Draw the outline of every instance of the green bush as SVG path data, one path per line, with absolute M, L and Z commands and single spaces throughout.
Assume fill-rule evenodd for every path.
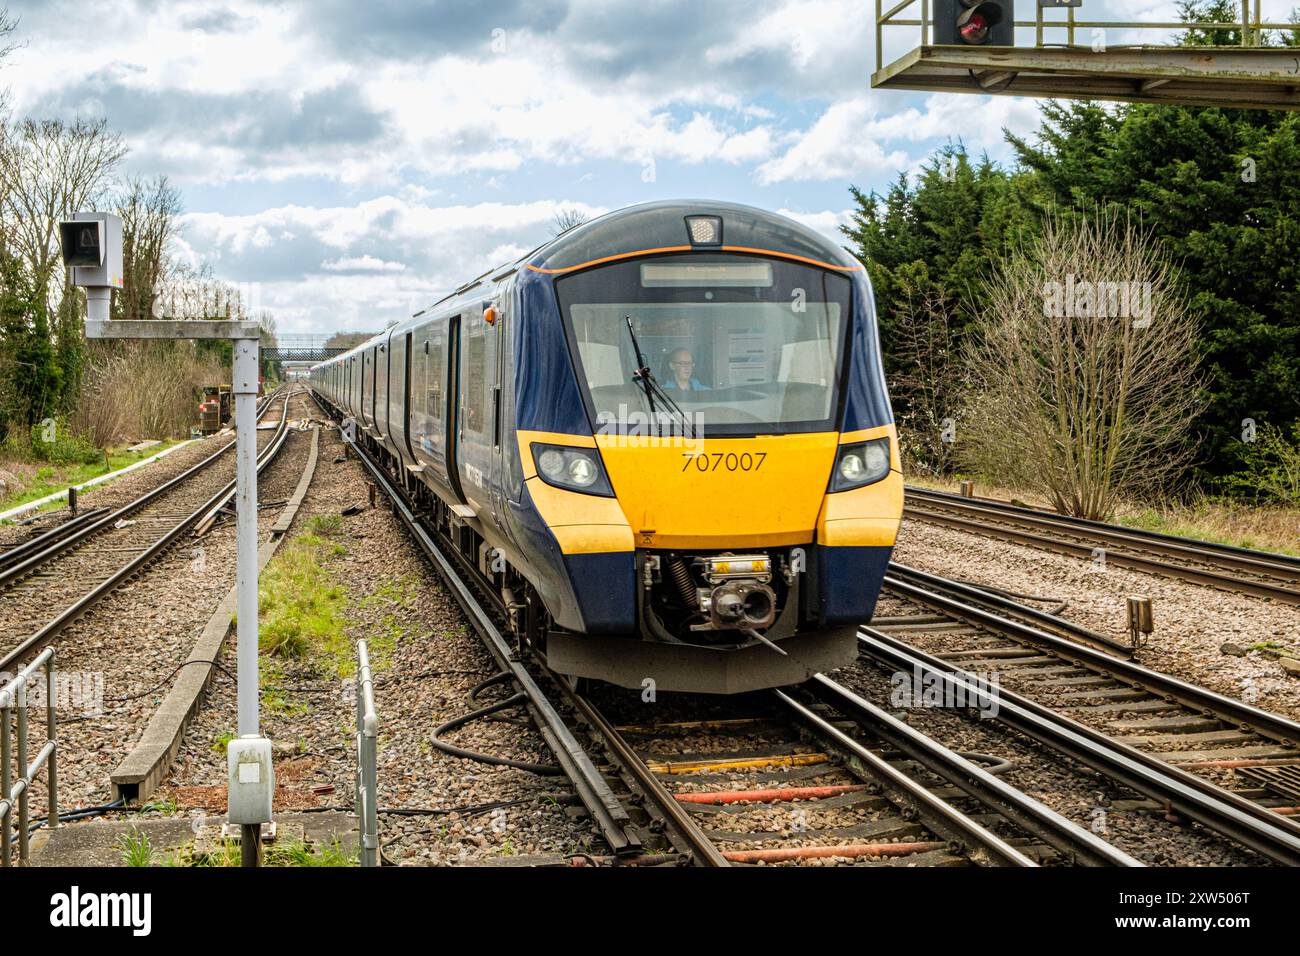
M 35 459 L 57 465 L 92 464 L 103 460 L 103 452 L 84 437 L 74 434 L 65 420 L 59 420 L 51 425 L 39 423 L 32 426 L 30 432 L 32 454 Z
M 1300 505 L 1300 421 L 1292 423 L 1290 439 L 1282 428 L 1266 423 L 1259 425 L 1254 442 L 1239 442 L 1236 452 L 1241 468 L 1224 479 L 1225 490 L 1238 496 L 1272 503 Z

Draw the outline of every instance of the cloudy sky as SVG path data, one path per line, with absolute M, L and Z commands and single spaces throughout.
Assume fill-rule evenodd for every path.
M 557 208 L 574 208 L 590 215 L 653 198 L 700 197 L 734 200 L 786 212 L 832 235 L 850 207 L 849 184 L 877 190 L 950 139 L 1004 160 L 1003 126 L 1022 133 L 1036 129 L 1036 103 L 1025 99 L 871 91 L 875 55 L 872 0 L 334 0 L 252 2 L 10 0 L 22 44 L 0 72 L 17 116 L 105 116 L 131 147 L 129 173 L 166 173 L 182 190 L 185 207 L 179 252 L 207 262 L 228 281 L 257 284 L 259 302 L 287 333 L 374 329 L 422 308 L 444 291 L 548 238 Z M 1168 18 L 1173 3 L 1110 0 L 1110 9 L 1133 19 Z

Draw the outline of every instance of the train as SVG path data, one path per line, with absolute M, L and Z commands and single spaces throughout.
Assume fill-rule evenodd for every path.
M 570 682 L 596 681 L 639 690 L 731 694 L 795 684 L 855 659 L 857 627 L 872 617 L 902 517 L 903 485 L 896 428 L 885 380 L 872 287 L 863 264 L 829 239 L 789 218 L 744 205 L 711 201 L 663 201 L 623 208 L 569 229 L 518 260 L 480 275 L 416 315 L 309 371 L 309 386 L 321 404 L 394 481 L 496 608 L 519 646 Z

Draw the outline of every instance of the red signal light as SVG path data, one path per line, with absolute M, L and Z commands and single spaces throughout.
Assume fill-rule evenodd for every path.
M 963 43 L 973 45 L 981 45 L 993 39 L 994 29 L 1003 23 L 1005 15 L 1002 4 L 995 0 L 960 0 L 965 9 L 956 17 L 956 39 Z M 1008 35 L 993 42 L 1010 44 L 1012 40 Z
M 987 39 L 990 25 L 987 19 L 981 13 L 975 12 L 963 23 L 959 27 L 960 36 L 965 43 L 978 44 L 982 43 Z

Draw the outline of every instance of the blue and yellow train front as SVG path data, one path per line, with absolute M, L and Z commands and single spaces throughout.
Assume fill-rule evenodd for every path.
M 713 208 L 702 218 L 679 208 L 650 208 L 640 227 L 587 246 L 628 250 L 586 261 L 580 251 L 537 258 L 519 280 L 514 435 L 524 484 L 515 528 L 533 554 L 544 553 L 541 593 L 553 622 L 544 640 L 548 663 L 560 673 L 640 688 L 730 693 L 794 683 L 850 662 L 856 655 L 856 626 L 870 620 L 899 527 L 903 495 L 897 439 L 883 379 L 870 285 L 860 265 L 822 238 L 787 221 L 740 207 Z M 680 239 L 644 248 L 646 234 Z

